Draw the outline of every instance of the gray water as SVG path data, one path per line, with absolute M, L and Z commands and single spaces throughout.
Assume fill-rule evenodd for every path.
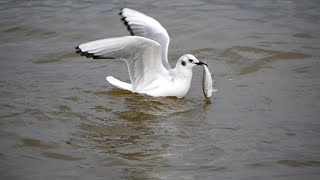
M 108 1 L 102 0 L 80 1 L 73 0 L 63 1 L 21 1 L 1 0 L 0 5 L 0 145 L 0 179 L 129 179 L 297 179 L 319 179 L 320 175 L 320 68 L 320 4 L 318 0 L 303 1 L 275 0 L 253 1 L 249 0 L 237 1 Z M 126 65 L 122 61 L 90 60 L 74 54 L 74 47 L 88 41 L 104 38 L 129 35 L 117 14 L 123 6 L 139 10 L 159 20 L 169 33 L 171 40 L 169 55 L 173 66 L 182 54 L 192 53 L 199 59 L 207 62 L 216 81 L 215 85 L 218 90 L 208 102 L 202 95 L 202 67 L 195 67 L 192 84 L 189 92 L 185 98 L 154 98 L 117 89 L 106 82 L 105 77 L 110 74 L 124 81 L 129 81 Z

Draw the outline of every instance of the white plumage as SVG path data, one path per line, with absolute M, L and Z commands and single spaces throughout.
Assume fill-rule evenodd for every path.
M 158 21 L 144 14 L 137 11 L 126 8 L 121 10 L 120 14 L 132 36 L 128 36 L 104 39 L 81 44 L 76 48 L 81 55 L 89 58 L 98 59 L 118 59 L 126 61 L 130 77 L 131 84 L 119 80 L 111 76 L 106 77 L 106 80 L 110 83 L 120 88 L 128 90 L 133 92 L 146 94 L 157 97 L 160 96 L 175 96 L 180 98 L 186 95 L 190 87 L 192 76 L 192 67 L 205 64 L 196 59 L 193 55 L 187 54 L 180 57 L 174 69 L 171 69 L 167 57 L 168 48 L 170 39 L 167 32 Z
M 170 39 L 168 34 L 166 30 L 162 26 L 159 22 L 152 18 L 144 14 L 134 10 L 127 8 L 125 8 L 121 10 L 120 14 L 123 18 L 122 19 L 125 23 L 130 31 L 131 35 L 144 37 L 155 41 L 159 43 L 161 47 L 161 57 L 163 64 L 164 65 L 166 69 L 171 69 L 171 68 L 168 62 L 167 56 Z

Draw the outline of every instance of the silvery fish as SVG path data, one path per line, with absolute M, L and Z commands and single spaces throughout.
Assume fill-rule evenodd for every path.
M 212 93 L 218 90 L 213 89 L 213 82 L 211 74 L 206 64 L 203 65 L 204 69 L 203 74 L 203 79 L 202 83 L 203 87 L 203 92 L 205 97 L 211 97 Z

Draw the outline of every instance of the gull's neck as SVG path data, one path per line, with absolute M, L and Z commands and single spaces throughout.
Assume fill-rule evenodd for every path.
M 192 77 L 192 69 L 187 68 L 179 65 L 177 65 L 174 69 L 170 70 L 172 75 L 175 80 L 185 81 L 185 83 L 188 83 L 190 85 Z

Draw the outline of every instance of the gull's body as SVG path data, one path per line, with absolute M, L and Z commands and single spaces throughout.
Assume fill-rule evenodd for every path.
M 196 65 L 204 65 L 191 54 L 187 54 L 180 57 L 174 69 L 171 69 L 167 57 L 168 48 L 170 39 L 165 29 L 160 24 L 158 21 L 137 11 L 125 8 L 120 13 L 132 36 L 128 36 L 105 39 L 84 43 L 77 47 L 78 51 L 81 55 L 95 59 L 117 59 L 124 60 L 127 62 L 131 83 L 123 82 L 111 76 L 106 77 L 107 81 L 117 87 L 134 92 L 145 94 L 156 97 L 163 96 L 174 96 L 181 98 L 186 95 L 190 87 L 192 76 L 192 68 Z

